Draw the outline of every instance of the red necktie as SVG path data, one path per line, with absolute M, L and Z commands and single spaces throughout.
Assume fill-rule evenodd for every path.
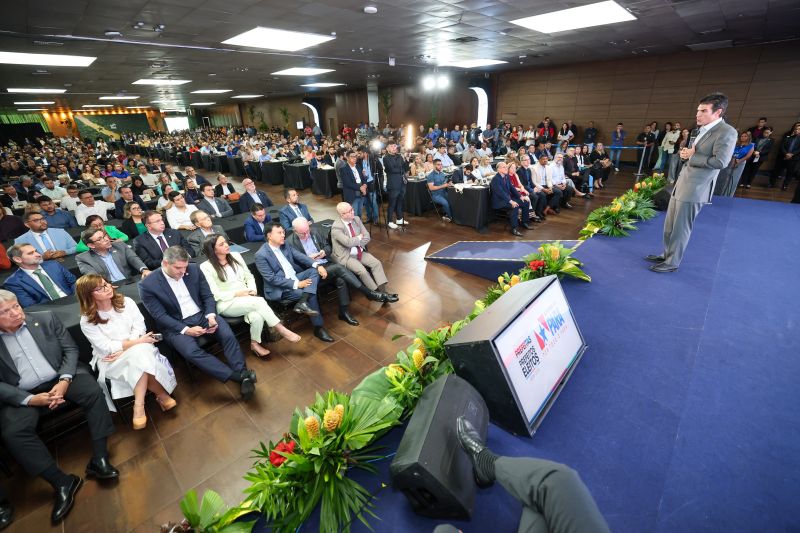
M 361 246 L 357 246 L 357 258 L 360 262 L 363 254 Z M 355 237 L 356 236 L 352 223 L 348 223 L 348 226 L 350 230 L 351 236 L 351 237 Z

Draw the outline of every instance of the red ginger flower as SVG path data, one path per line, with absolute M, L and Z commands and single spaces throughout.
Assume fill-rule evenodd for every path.
M 536 270 L 545 266 L 545 262 L 541 260 L 534 260 L 529 263 L 529 268 L 532 270 Z
M 278 443 L 274 450 L 270 452 L 269 460 L 271 464 L 275 467 L 279 467 L 286 461 L 286 457 L 283 456 L 276 452 L 293 453 L 296 443 L 295 441 L 290 441 L 288 442 L 282 442 Z

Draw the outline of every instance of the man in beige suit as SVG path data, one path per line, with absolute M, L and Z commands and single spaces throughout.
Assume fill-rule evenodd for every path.
M 349 203 L 341 202 L 336 206 L 339 217 L 333 224 L 331 228 L 332 254 L 333 261 L 342 265 L 356 275 L 367 288 L 374 291 L 388 292 L 384 286 L 388 283 L 381 262 L 367 251 L 366 247 L 370 241 L 370 236 L 359 217 L 355 217 L 353 208 Z

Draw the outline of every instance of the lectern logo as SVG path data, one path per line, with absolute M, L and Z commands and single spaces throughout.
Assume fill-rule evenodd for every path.
M 539 324 L 539 330 L 534 332 L 538 344 L 540 349 L 544 350 L 555 338 L 566 322 L 558 308 L 553 309 L 539 316 L 537 320 Z

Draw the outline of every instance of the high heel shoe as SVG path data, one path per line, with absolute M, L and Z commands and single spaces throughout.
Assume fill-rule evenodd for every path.
M 258 357 L 262 359 L 268 359 L 271 351 L 267 349 L 258 343 L 254 342 L 251 342 L 251 351 Z
M 144 404 L 138 404 L 134 403 L 134 414 L 132 420 L 132 425 L 134 430 L 140 430 L 145 428 L 147 423 L 147 417 L 144 413 Z M 137 409 L 141 411 L 141 416 L 136 416 Z
M 177 406 L 177 402 L 172 397 L 167 394 L 162 396 L 156 396 L 156 400 L 159 405 L 161 410 L 165 412 L 172 409 Z
M 295 343 L 301 340 L 301 336 L 293 332 L 281 324 L 275 325 L 275 329 L 279 334 L 290 342 Z

